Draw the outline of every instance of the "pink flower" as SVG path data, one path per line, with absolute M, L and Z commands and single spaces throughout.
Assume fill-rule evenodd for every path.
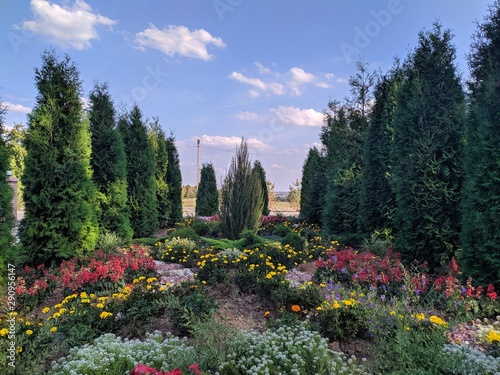
M 131 369 L 130 375 L 150 375 L 148 374 L 155 375 L 164 375 L 163 373 L 158 371 L 158 370 L 145 366 L 147 365 L 142 364 L 138 364 L 132 371 Z M 165 373 L 165 375 L 169 374 L 171 373 Z M 179 375 L 176 373 L 172 375 Z M 181 374 L 182 373 L 178 374 L 181 375 Z
M 200 365 L 196 364 L 191 364 L 193 365 L 189 365 L 188 368 L 189 371 L 193 371 L 195 374 L 200 375 L 201 375 L 201 371 L 200 371 L 198 366 Z

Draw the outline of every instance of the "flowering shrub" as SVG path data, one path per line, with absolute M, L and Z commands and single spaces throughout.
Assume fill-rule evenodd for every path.
M 130 375 L 145 375 L 149 374 L 156 375 L 182 375 L 182 371 L 180 368 L 176 368 L 171 371 L 167 371 L 163 372 L 157 370 L 146 366 L 142 364 L 138 364 L 130 373 Z M 202 374 L 201 373 L 198 367 L 198 364 L 193 364 L 188 367 L 188 370 L 198 375 Z
M 49 269 L 47 269 L 43 263 L 35 268 L 27 266 L 22 267 L 17 276 L 15 293 L 16 291 L 16 301 L 20 310 L 30 310 L 35 306 L 42 301 L 57 287 L 58 277 Z
M 193 264 L 199 251 L 196 249 L 196 241 L 186 238 L 174 237 L 169 239 L 162 243 L 158 243 L 155 250 L 159 255 L 161 259 L 167 262 L 178 263 L 184 264 L 190 266 Z

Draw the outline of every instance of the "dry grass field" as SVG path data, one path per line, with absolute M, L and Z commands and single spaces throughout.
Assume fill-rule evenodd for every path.
M 271 214 L 282 214 L 285 216 L 298 216 L 299 212 L 299 207 L 294 205 L 294 206 L 287 202 L 270 202 L 270 208 Z M 183 204 L 183 216 L 194 216 L 196 202 L 195 198 L 183 198 L 182 202 Z

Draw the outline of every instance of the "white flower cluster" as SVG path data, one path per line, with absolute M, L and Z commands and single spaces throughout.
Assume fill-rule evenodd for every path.
M 244 255 L 244 253 L 240 250 L 237 248 L 231 248 L 221 251 L 220 255 L 222 258 L 226 258 L 228 261 L 232 261 L 237 259 L 238 258 L 242 255 Z
M 228 354 L 227 361 L 220 366 L 221 370 L 228 366 L 233 366 L 243 373 L 255 375 L 278 374 L 289 375 L 319 374 L 324 375 L 357 374 L 367 374 L 364 368 L 356 365 L 355 357 L 349 360 L 342 354 L 329 350 L 327 341 L 316 332 L 309 330 L 306 322 L 294 327 L 281 327 L 276 330 L 271 330 L 261 333 L 253 331 L 241 333 L 233 350 Z
M 484 354 L 483 352 L 465 345 L 451 344 L 446 344 L 443 349 L 444 354 L 449 358 L 449 362 L 448 366 L 451 373 L 459 375 L 475 375 L 479 374 L 496 375 L 500 375 L 500 358 L 496 358 L 492 356 Z
M 122 339 L 110 333 L 102 335 L 91 343 L 81 347 L 71 349 L 68 356 L 52 363 L 52 368 L 49 374 L 54 375 L 112 374 L 121 375 L 129 374 L 131 369 L 140 363 L 158 369 L 169 370 L 176 367 L 186 366 L 196 362 L 196 353 L 194 348 L 187 345 L 186 340 L 168 334 L 165 340 L 158 330 L 151 334 L 147 334 L 144 341 L 136 339 L 132 340 Z

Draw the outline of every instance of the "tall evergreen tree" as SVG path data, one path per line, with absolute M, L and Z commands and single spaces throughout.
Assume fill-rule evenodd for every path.
M 218 212 L 219 204 L 219 196 L 217 188 L 216 175 L 212 163 L 207 163 L 202 165 L 200 176 L 200 182 L 197 191 L 196 199 L 195 214 L 199 216 L 210 216 L 214 215 Z
M 118 122 L 118 127 L 123 137 L 125 148 L 127 163 L 127 185 L 128 205 L 131 213 L 130 220 L 135 237 L 145 237 L 154 235 L 158 229 L 158 218 L 155 177 L 155 162 L 153 150 L 148 137 L 146 126 L 142 118 L 142 114 L 138 106 L 134 105 L 131 111 L 120 116 Z
M 304 163 L 302 171 L 302 176 L 300 202 L 300 217 L 310 223 L 321 224 L 322 212 L 324 207 L 325 191 L 325 169 L 326 165 L 325 158 L 317 148 L 313 147 L 309 151 L 308 155 Z
M 13 193 L 11 188 L 8 184 L 6 174 L 9 169 L 9 151 L 7 143 L 4 138 L 5 133 L 4 120 L 6 109 L 0 100 L 0 260 L 2 263 L 0 270 L 5 269 L 4 261 L 10 258 L 12 250 L 13 239 L 12 232 L 14 224 L 14 220 L 12 204 Z M 0 280 L 2 280 L 1 274 L 0 276 Z
M 24 253 L 30 262 L 50 263 L 52 261 L 86 255 L 94 250 L 98 232 L 95 209 L 96 203 L 96 191 L 93 183 L 90 163 L 91 145 L 88 119 L 84 118 L 81 101 L 81 85 L 77 68 L 67 55 L 60 62 L 53 51 L 45 51 L 42 56 L 42 67 L 35 70 L 35 80 L 38 91 L 35 107 L 28 118 L 29 122 L 24 144 L 27 152 L 22 180 L 24 187 L 25 216 L 21 228 L 21 239 Z
M 168 162 L 168 166 L 166 176 L 166 181 L 169 188 L 168 197 L 170 204 L 170 212 L 168 221 L 168 225 L 172 226 L 182 221 L 183 217 L 182 202 L 182 180 L 179 157 L 177 149 L 175 145 L 175 137 L 171 134 L 166 140 Z
M 158 213 L 158 219 L 160 228 L 165 228 L 168 224 L 170 209 L 170 204 L 168 194 L 168 185 L 166 181 L 166 177 L 168 165 L 167 144 L 166 137 L 159 123 L 159 118 L 154 118 L 152 123 L 149 126 L 149 137 L 153 149 L 155 164 L 155 172 L 156 190 Z
M 23 190 L 23 186 L 20 179 L 21 179 L 23 174 L 24 168 L 24 162 L 26 155 L 26 150 L 24 146 L 24 138 L 26 133 L 26 129 L 22 123 L 16 123 L 11 129 L 7 131 L 6 135 L 7 135 L 6 139 L 9 146 L 10 151 L 11 155 L 10 162 L 10 169 L 14 177 L 18 179 L 18 187 L 17 191 L 18 195 L 18 207 L 22 207 L 24 205 L 22 201 Z
M 382 230 L 386 228 L 392 228 L 392 219 L 395 207 L 395 198 L 391 178 L 391 167 L 390 152 L 393 135 L 393 129 L 394 117 L 397 106 L 397 92 L 401 79 L 401 69 L 397 66 L 386 75 L 380 78 L 376 86 L 374 95 L 375 101 L 370 118 L 370 125 L 367 131 L 367 135 L 364 145 L 363 171 L 358 222 L 359 232 L 364 236 L 370 235 L 376 230 Z
M 251 162 L 249 158 L 247 142 L 243 140 L 237 149 L 223 183 L 221 191 L 221 205 L 220 209 L 221 225 L 221 229 L 225 236 L 231 239 L 237 239 L 244 229 L 255 230 L 258 228 L 263 206 L 263 200 L 261 184 L 259 176 L 252 169 Z
M 470 94 L 470 109 L 466 129 L 465 170 L 465 182 L 463 191 L 461 244 L 462 248 L 460 260 L 465 274 L 471 276 L 479 282 L 499 284 L 500 278 L 500 118 L 500 2 L 496 1 L 490 8 L 488 16 L 478 28 L 469 58 L 469 65 L 471 69 L 471 79 L 468 83 Z
M 270 214 L 269 205 L 269 198 L 267 182 L 266 177 L 266 173 L 262 165 L 258 159 L 254 163 L 254 167 L 253 167 L 255 174 L 256 172 L 259 177 L 261 182 L 261 187 L 263 194 L 263 207 L 262 214 L 266 216 Z
M 133 232 L 130 224 L 129 211 L 127 204 L 127 168 L 124 144 L 122 137 L 116 126 L 116 114 L 107 84 L 96 84 L 89 96 L 90 101 L 89 116 L 91 133 L 92 151 L 91 165 L 93 169 L 93 180 L 97 188 L 99 205 L 98 220 L 101 232 L 109 231 L 115 233 L 128 243 L 132 238 Z
M 457 251 L 460 228 L 459 201 L 463 173 L 461 169 L 460 158 L 465 111 L 465 99 L 454 63 L 455 49 L 451 42 L 452 36 L 449 30 L 442 31 L 441 26 L 436 23 L 431 31 L 420 32 L 417 48 L 409 57 L 404 70 L 405 77 L 398 94 L 398 107 L 395 114 L 393 152 L 396 201 L 395 221 L 396 233 L 396 249 L 402 253 L 403 259 L 409 262 L 416 258 L 420 261 L 427 261 L 432 269 L 449 260 Z

